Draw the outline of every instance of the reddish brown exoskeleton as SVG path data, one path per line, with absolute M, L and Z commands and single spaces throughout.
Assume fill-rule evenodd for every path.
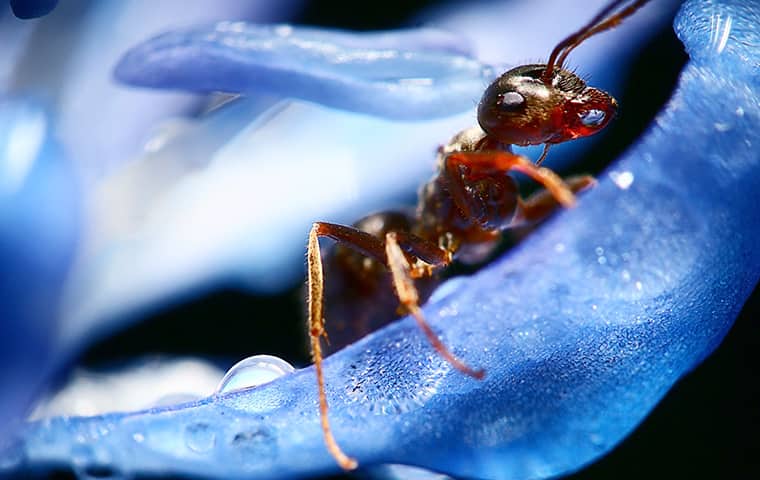
M 318 385 L 321 423 L 327 449 L 343 469 L 354 469 L 358 463 L 343 453 L 330 431 L 322 365 L 323 357 L 321 339 L 327 336 L 323 308 L 325 292 L 319 237 L 328 237 L 340 243 L 328 260 L 329 279 L 343 288 L 350 288 L 358 299 L 356 311 L 342 312 L 342 318 L 348 314 L 365 329 L 371 329 L 395 317 L 399 306 L 413 317 L 436 351 L 456 369 L 477 379 L 483 378 L 484 371 L 471 368 L 450 352 L 427 323 L 420 308 L 435 283 L 436 273 L 455 260 L 478 262 L 496 244 L 503 230 L 540 221 L 558 206 L 571 207 L 575 201 L 574 193 L 593 185 L 594 179 L 588 176 L 574 177 L 564 181 L 549 169 L 540 167 L 550 145 L 594 134 L 604 128 L 615 114 L 618 104 L 609 94 L 588 86 L 580 77 L 562 67 L 568 54 L 590 36 L 614 27 L 645 4 L 648 0 L 612 2 L 585 26 L 562 41 L 554 48 L 547 63 L 519 66 L 503 74 L 486 89 L 478 108 L 478 127 L 463 130 L 439 150 L 437 174 L 421 188 L 416 210 L 408 212 L 384 212 L 368 216 L 351 226 L 320 222 L 314 223 L 309 236 L 308 259 L 309 332 Z M 547 188 L 525 199 L 521 198 L 511 171 L 522 172 Z M 511 151 L 511 145 L 533 145 L 544 144 L 544 151 L 536 163 Z

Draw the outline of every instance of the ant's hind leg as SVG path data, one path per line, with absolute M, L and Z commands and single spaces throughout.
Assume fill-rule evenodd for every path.
M 325 224 L 315 223 L 310 232 L 309 237 L 307 258 L 308 268 L 308 291 L 309 333 L 311 350 L 317 377 L 320 417 L 324 440 L 328 450 L 342 468 L 346 470 L 354 470 L 357 466 L 357 461 L 344 453 L 338 445 L 331 431 L 327 414 L 328 409 L 322 364 L 323 358 L 321 346 L 321 338 L 326 337 L 325 322 L 323 314 L 324 282 L 321 254 L 318 239 L 320 235 L 320 230 Z
M 396 232 L 389 232 L 386 236 L 385 248 L 387 257 L 387 265 L 391 272 L 394 287 L 400 302 L 409 312 L 423 331 L 432 345 L 439 354 L 454 367 L 463 373 L 478 379 L 482 379 L 485 371 L 472 369 L 452 353 L 437 336 L 425 319 L 419 304 L 419 295 L 411 277 L 410 266 L 398 242 Z

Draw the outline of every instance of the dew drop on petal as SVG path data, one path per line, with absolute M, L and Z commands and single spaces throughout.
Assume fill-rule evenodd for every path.
M 247 358 L 239 362 L 229 369 L 221 381 L 217 389 L 217 394 L 222 394 L 246 388 L 259 386 L 270 382 L 278 378 L 295 371 L 295 368 L 286 361 L 274 356 L 268 355 L 256 355 Z
M 277 448 L 277 443 L 272 433 L 267 429 L 262 426 L 258 426 L 241 430 L 235 433 L 230 440 L 230 445 L 243 462 L 248 463 L 254 463 L 263 458 L 270 458 L 276 454 Z
M 629 171 L 612 171 L 608 174 L 612 180 L 619 188 L 623 190 L 627 190 L 633 184 L 634 180 L 634 174 Z
M 714 127 L 717 132 L 724 133 L 729 131 L 732 129 L 732 125 L 728 123 L 724 122 L 714 122 Z
M 197 453 L 202 453 L 207 452 L 213 448 L 216 442 L 216 433 L 212 427 L 205 423 L 194 423 L 185 427 L 184 438 L 186 444 L 189 449 Z

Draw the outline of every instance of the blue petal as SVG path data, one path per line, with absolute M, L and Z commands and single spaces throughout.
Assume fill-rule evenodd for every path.
M 695 366 L 718 345 L 760 276 L 760 253 L 755 245 L 760 223 L 756 205 L 760 182 L 760 160 L 755 149 L 760 141 L 760 104 L 756 95 L 758 53 L 743 33 L 751 31 L 758 10 L 746 10 L 742 0 L 686 4 L 676 28 L 694 59 L 683 72 L 677 93 L 645 138 L 603 177 L 598 188 L 584 196 L 578 209 L 560 214 L 515 251 L 471 277 L 457 279 L 443 286 L 424 310 L 446 343 L 469 362 L 487 368 L 487 378 L 480 383 L 455 372 L 435 354 L 410 319 L 402 320 L 329 357 L 326 365 L 331 417 L 338 441 L 365 466 L 389 462 L 419 465 L 467 477 L 490 478 L 539 478 L 570 472 L 603 454 L 634 428 L 678 378 Z M 286 478 L 337 470 L 321 441 L 313 371 L 306 369 L 260 388 L 166 409 L 81 419 L 62 418 L 31 425 L 24 438 L 28 459 L 35 464 L 77 462 L 81 465 L 107 466 L 118 473 L 181 473 L 214 477 Z M 717 14 L 733 18 L 727 41 L 738 54 L 727 58 L 696 53 L 710 32 L 696 27 Z
M 10 0 L 10 5 L 15 16 L 22 19 L 29 19 L 43 16 L 51 12 L 55 8 L 58 3 L 58 0 Z
M 277 2 L 255 2 L 248 0 L 218 0 L 211 7 L 207 0 L 182 0 L 111 2 L 80 1 L 64 1 L 49 15 L 34 22 L 22 22 L 10 16 L 0 19 L 0 57 L 5 56 L 7 47 L 22 43 L 23 51 L 17 54 L 17 63 L 4 72 L 5 59 L 0 60 L 0 90 L 16 95 L 31 94 L 56 101 L 52 110 L 57 131 L 62 144 L 88 180 L 98 179 L 136 155 L 159 121 L 169 117 L 197 110 L 205 101 L 195 95 L 181 94 L 169 95 L 124 88 L 113 81 L 112 70 L 118 59 L 132 45 L 175 24 L 219 21 L 228 18 L 255 19 L 261 21 L 278 21 L 301 0 L 285 0 Z M 8 30 L 14 33 L 7 43 L 3 37 Z
M 210 27 L 172 31 L 161 35 L 134 48 L 124 56 L 116 69 L 117 79 L 133 85 L 207 92 L 266 93 L 318 102 L 331 107 L 401 119 L 423 119 L 455 114 L 472 108 L 493 73 L 463 52 L 462 39 L 437 31 L 423 29 L 382 33 L 351 33 L 285 25 L 274 26 L 224 22 Z
M 66 274 L 72 262 L 79 232 L 80 218 L 79 188 L 69 164 L 52 141 L 49 120 L 41 108 L 27 102 L 0 99 L 0 265 L 0 317 L 2 321 L 2 334 L 0 338 L 0 445 L 9 431 L 8 420 L 20 418 L 52 369 L 51 352 L 56 345 L 57 321 L 57 307 Z

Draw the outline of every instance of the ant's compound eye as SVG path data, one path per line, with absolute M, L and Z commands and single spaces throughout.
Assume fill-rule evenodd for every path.
M 607 115 L 604 111 L 596 109 L 592 109 L 587 111 L 579 113 L 579 117 L 582 124 L 587 127 L 597 127 L 603 124 Z
M 499 95 L 497 100 L 497 104 L 499 108 L 505 111 L 512 112 L 521 111 L 525 104 L 525 98 L 520 93 L 513 91 L 509 91 Z

